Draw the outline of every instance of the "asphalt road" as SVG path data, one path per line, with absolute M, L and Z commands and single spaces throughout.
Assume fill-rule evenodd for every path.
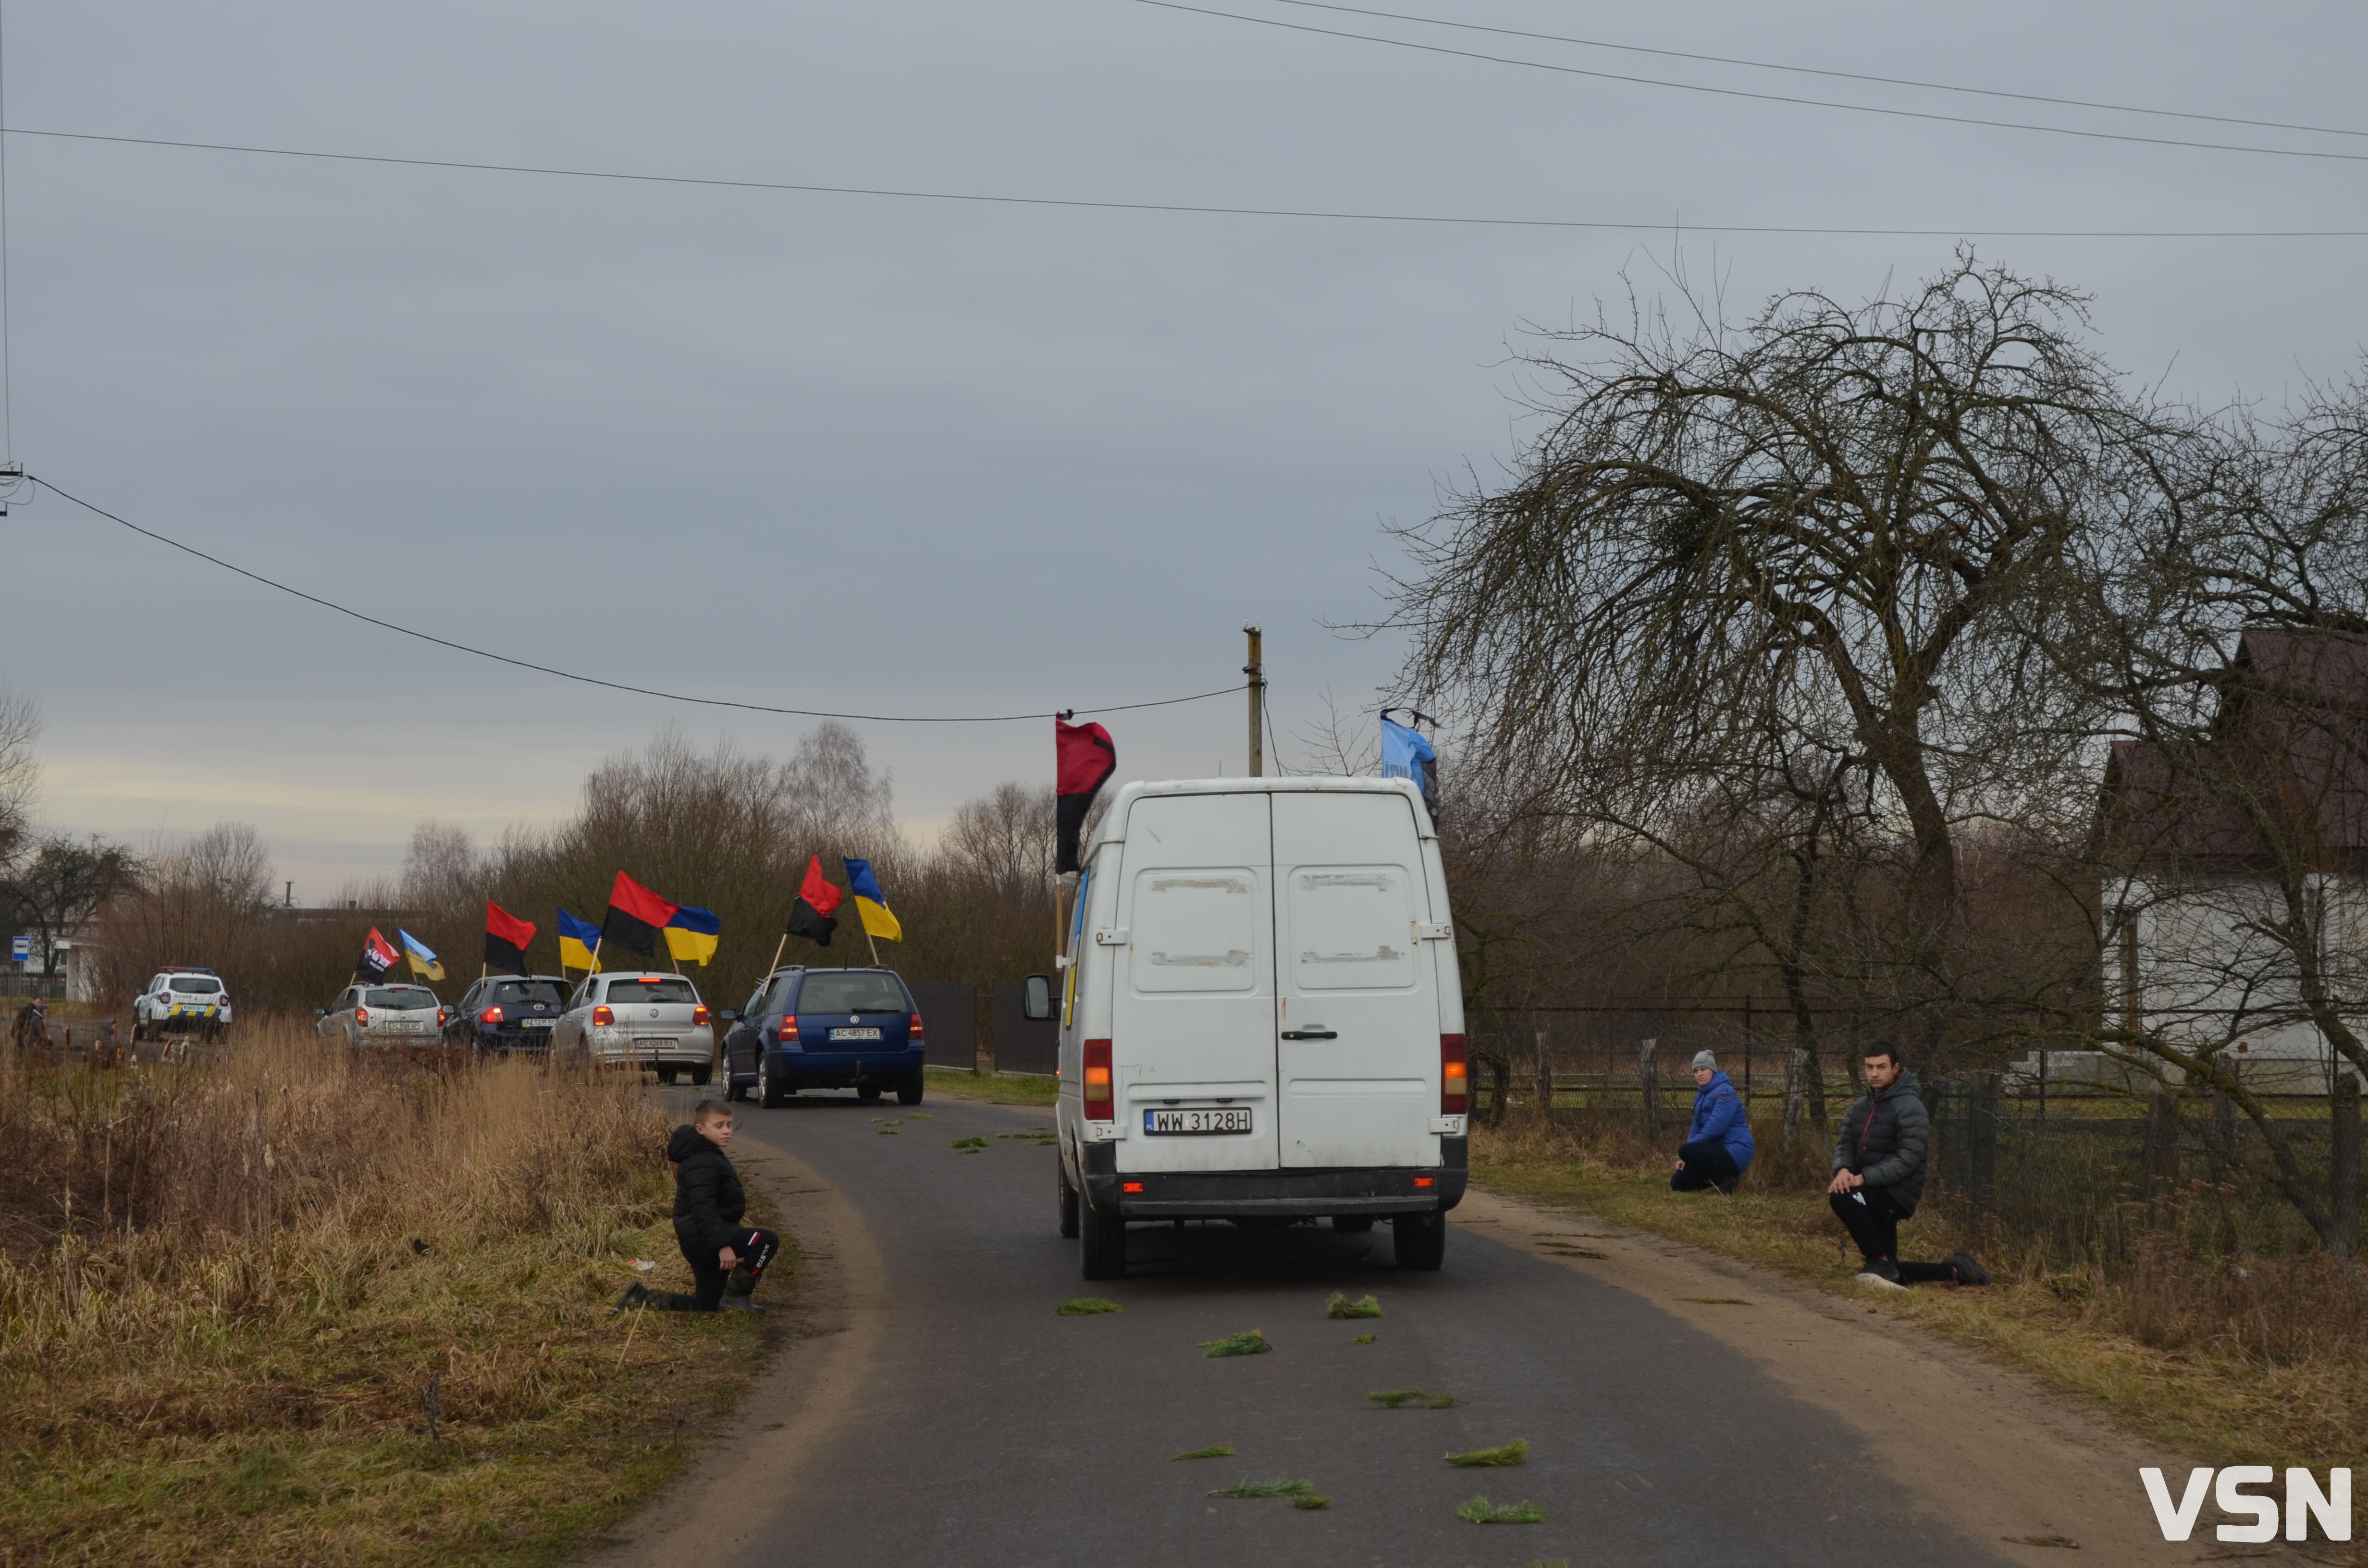
M 1055 1227 L 1053 1150 L 996 1135 L 1050 1125 L 1049 1113 L 932 1100 L 922 1112 L 822 1091 L 771 1111 L 742 1106 L 734 1155 L 759 1165 L 768 1148 L 791 1154 L 843 1199 L 875 1279 L 861 1378 L 793 1462 L 734 1483 L 737 1542 L 720 1561 L 750 1564 L 1681 1564 L 1995 1563 L 2002 1560 L 1913 1508 L 1839 1418 L 1785 1392 L 1750 1360 L 1639 1297 L 1457 1228 L 1439 1274 L 1399 1274 L 1385 1225 L 1364 1237 L 1313 1227 L 1249 1233 L 1222 1225 L 1134 1230 L 1127 1278 L 1088 1285 Z M 1241 1479 L 1305 1478 L 1333 1502 L 1321 1511 L 1204 1494 Z M 1532 1501 L 1549 1513 L 1541 1524 L 1471 1526 L 1454 1507 L 1481 1493 L 1498 1503 Z M 1532 1448 L 1519 1468 L 1455 1469 L 1442 1457 L 1520 1437 Z M 1264 1331 L 1273 1353 L 1209 1360 L 1201 1344 L 1251 1327 Z M 1452 1409 L 1376 1409 L 1367 1392 L 1401 1388 L 1452 1394 Z M 1326 1298 L 1376 1294 L 1387 1314 L 1378 1321 L 1328 1321 Z M 1120 1301 L 1122 1314 L 1063 1318 L 1054 1308 L 1087 1294 Z M 1175 1462 L 1172 1454 L 1226 1443 L 1237 1458 Z M 985 1136 L 984 1153 L 957 1153 L 953 1139 Z

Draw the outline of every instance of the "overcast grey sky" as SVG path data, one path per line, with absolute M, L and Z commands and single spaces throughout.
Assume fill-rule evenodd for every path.
M 1278 727 L 1303 728 L 1325 690 L 1370 707 L 1399 650 L 1323 630 L 1372 612 L 1385 523 L 1419 521 L 1466 469 L 1493 474 L 1521 425 L 1507 354 L 1527 323 L 1561 324 L 1682 258 L 1741 312 L 1793 285 L 1854 297 L 1936 268 L 1951 239 L 1713 233 L 1709 226 L 2368 229 L 2368 163 L 2127 144 L 1686 93 L 1330 39 L 1113 0 L 812 4 L 165 4 L 158 0 L 17 0 L 6 9 L 6 119 L 17 128 L 736 178 L 1127 200 L 1600 220 L 1659 228 L 1580 232 L 991 207 L 334 164 L 10 136 L 6 152 L 16 455 L 71 492 L 221 555 L 422 630 L 613 679 L 771 704 L 929 713 L 1041 710 L 1168 697 L 1235 680 L 1245 619 L 1264 622 Z M 393 866 L 416 819 L 459 819 L 482 835 L 567 812 L 587 766 L 667 723 L 786 751 L 803 722 L 682 709 L 488 665 L 370 630 L 190 562 L 46 495 L 0 522 L 7 583 L 0 676 L 44 706 L 47 821 L 141 840 L 233 816 L 257 824 L 303 900 Z M 1565 0 L 1379 0 L 1380 7 L 1623 42 L 2044 94 L 2367 130 L 2368 11 L 2340 4 L 1601 5 Z M 2214 401 L 2349 371 L 2368 338 L 2362 240 L 1983 240 L 1981 253 L 2094 290 L 2101 349 L 2127 371 Z M 1217 9 L 1633 74 L 1955 114 L 2368 155 L 2368 141 L 2147 119 L 1785 75 L 1345 17 L 1260 0 L 1210 0 Z M 1050 778 L 1048 724 L 861 728 L 917 830 L 999 778 Z M 1110 716 L 1125 778 L 1242 767 L 1240 701 Z

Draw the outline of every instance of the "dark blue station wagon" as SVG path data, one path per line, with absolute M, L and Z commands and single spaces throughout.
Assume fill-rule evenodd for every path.
M 925 1026 L 907 987 L 892 969 L 791 969 L 775 971 L 757 989 L 725 1037 L 724 1048 L 727 1096 L 734 1099 L 751 1098 L 772 1108 L 803 1088 L 854 1088 L 862 1100 L 874 1100 L 892 1087 L 903 1105 L 917 1105 L 924 1096 Z

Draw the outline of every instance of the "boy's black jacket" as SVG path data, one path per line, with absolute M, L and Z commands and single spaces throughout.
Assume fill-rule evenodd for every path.
M 677 1168 L 677 1187 L 673 1215 L 674 1229 L 683 1247 L 712 1254 L 729 1244 L 746 1211 L 746 1196 L 734 1166 L 723 1150 L 700 1134 L 692 1125 L 685 1124 L 675 1129 L 666 1152 Z

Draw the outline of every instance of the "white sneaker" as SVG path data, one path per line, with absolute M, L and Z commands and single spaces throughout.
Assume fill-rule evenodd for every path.
M 1904 1291 L 1908 1288 L 1905 1285 L 1869 1271 L 1857 1274 L 1854 1278 L 1856 1283 L 1884 1290 Z

